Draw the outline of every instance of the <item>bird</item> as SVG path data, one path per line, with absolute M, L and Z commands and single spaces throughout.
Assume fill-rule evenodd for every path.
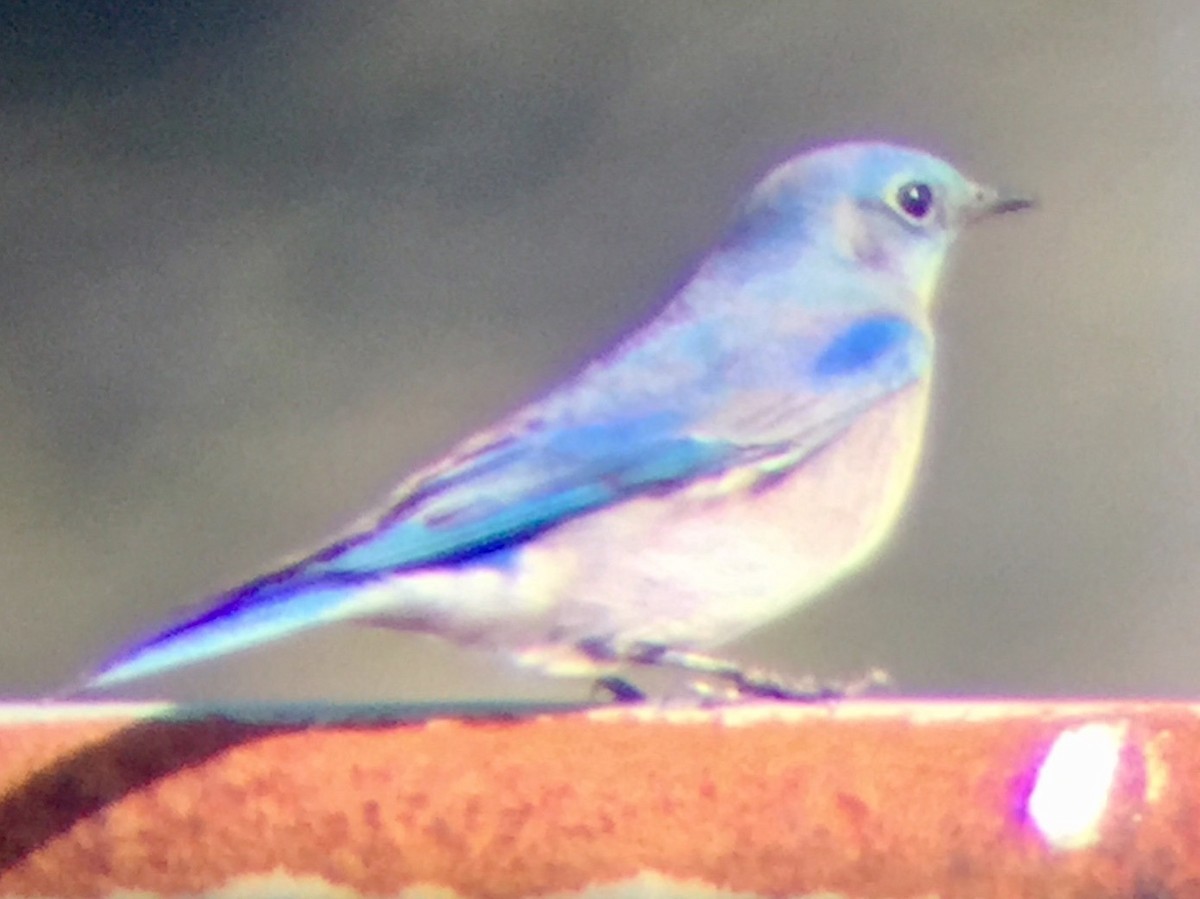
M 451 449 L 443 458 L 401 482 L 384 504 L 323 547 L 210 599 L 194 613 L 120 650 L 77 682 L 82 691 L 107 688 L 337 622 L 356 622 L 439 636 L 460 645 L 490 650 L 549 675 L 590 677 L 624 699 L 643 695 L 619 673 L 636 666 L 666 666 L 718 677 L 740 692 L 778 695 L 780 678 L 760 676 L 712 651 L 810 602 L 873 556 L 900 515 L 918 468 L 934 366 L 933 299 L 948 253 L 965 226 L 1033 205 L 1031 198 L 974 182 L 943 159 L 921 150 L 873 140 L 819 145 L 782 162 L 752 188 L 709 253 L 648 321 L 561 384 Z

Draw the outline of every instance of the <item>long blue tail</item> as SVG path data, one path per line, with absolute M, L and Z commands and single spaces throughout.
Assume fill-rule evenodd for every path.
M 314 577 L 292 569 L 250 583 L 232 591 L 203 612 L 153 636 L 127 647 L 86 676 L 78 687 L 80 691 L 112 686 L 202 660 L 258 645 L 327 623 L 339 617 L 336 610 L 370 578 L 325 573 Z

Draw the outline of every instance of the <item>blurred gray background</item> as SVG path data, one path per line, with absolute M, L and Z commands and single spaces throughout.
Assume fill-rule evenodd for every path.
M 979 178 L 1035 191 L 1043 208 L 971 232 L 940 294 L 940 368 L 933 425 L 918 490 L 894 539 L 873 565 L 816 604 L 730 648 L 740 659 L 831 677 L 884 665 L 908 693 L 1193 695 L 1200 693 L 1200 415 L 1200 4 L 1178 2 L 706 2 L 566 0 L 562 2 L 54 2 L 5 3 L 0 28 L 0 692 L 14 698 L 53 689 L 130 637 L 160 626 L 182 608 L 330 535 L 387 491 L 395 479 L 554 382 L 644 318 L 721 229 L 737 196 L 768 167 L 809 144 L 853 137 L 898 139 L 942 153 Z M 586 683 L 550 680 L 419 637 L 345 626 L 131 685 L 119 696 L 191 699 L 582 698 Z

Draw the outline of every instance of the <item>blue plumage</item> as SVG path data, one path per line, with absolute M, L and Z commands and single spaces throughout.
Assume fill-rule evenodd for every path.
M 888 369 L 895 369 L 901 380 L 912 373 L 913 360 L 908 356 L 909 350 L 923 342 L 919 330 L 907 320 L 897 315 L 883 314 L 866 317 L 855 322 L 833 336 L 817 357 L 812 371 L 819 379 L 835 379 L 855 376 L 885 378 L 889 375 Z
M 585 670 L 623 659 L 646 661 L 646 645 L 691 650 L 718 644 L 806 599 L 849 570 L 878 543 L 898 509 L 917 460 L 932 353 L 929 302 L 945 253 L 964 223 L 1022 204 L 974 184 L 934 156 L 882 144 L 845 144 L 801 155 L 773 172 L 756 188 L 715 250 L 657 318 L 560 388 L 473 439 L 401 486 L 383 512 L 317 553 L 216 598 L 205 611 L 120 652 L 87 680 L 88 687 L 114 684 L 337 620 L 362 620 L 433 632 L 463 643 L 491 647 L 550 670 Z

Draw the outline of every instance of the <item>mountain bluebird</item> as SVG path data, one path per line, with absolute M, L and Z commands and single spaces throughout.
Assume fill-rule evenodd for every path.
M 877 547 L 897 516 L 918 464 L 933 364 L 932 297 L 948 250 L 964 226 L 986 216 L 1026 207 L 1031 202 L 979 185 L 927 153 L 880 143 L 847 143 L 809 151 L 777 167 L 754 189 L 717 245 L 654 319 L 557 389 L 454 448 L 445 458 L 403 482 L 382 509 L 321 550 L 216 597 L 205 610 L 123 650 L 85 680 L 84 688 L 114 685 L 331 623 L 353 621 L 434 634 L 468 646 L 488 648 L 551 674 L 603 676 L 630 664 L 677 666 L 727 679 L 745 693 L 767 683 L 704 653 L 803 604 L 860 564 Z

